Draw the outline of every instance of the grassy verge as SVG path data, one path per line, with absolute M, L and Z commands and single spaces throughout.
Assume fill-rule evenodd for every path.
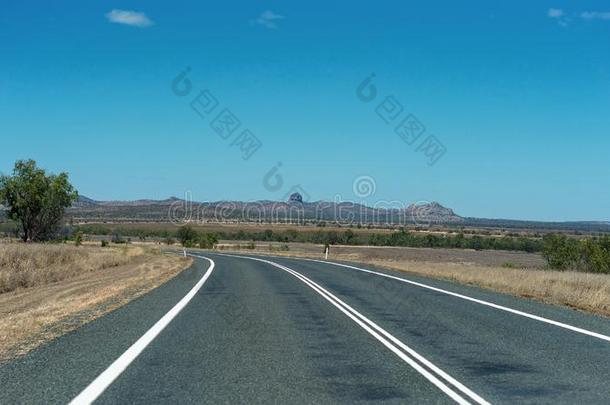
M 191 260 L 162 254 L 152 249 L 137 246 L 104 248 L 89 246 L 19 244 L 0 244 L 0 360 L 6 360 L 26 353 L 43 343 L 78 327 L 120 306 L 162 284 L 190 265 Z
M 123 250 L 115 248 L 78 247 L 73 245 L 57 244 L 53 245 L 12 243 L 10 244 L 0 244 L 0 294 L 24 288 L 30 288 L 45 285 L 74 277 L 78 275 L 127 264 L 135 257 L 143 254 L 142 248 Z

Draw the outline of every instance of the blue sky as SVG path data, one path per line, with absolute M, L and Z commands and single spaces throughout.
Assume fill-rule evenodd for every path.
M 195 200 L 245 199 L 281 199 L 297 184 L 314 200 L 339 198 L 374 203 L 379 200 L 410 202 L 438 201 L 462 215 L 543 220 L 610 220 L 610 161 L 610 4 L 598 1 L 550 2 L 424 2 L 386 1 L 365 2 L 195 1 L 63 1 L 45 2 L 4 1 L 0 18 L 0 172 L 9 173 L 16 159 L 32 158 L 51 171 L 67 171 L 81 194 L 98 199 L 165 198 L 191 191 Z M 398 123 L 410 113 L 425 127 L 425 132 L 410 146 L 394 132 Z M 209 124 L 226 107 L 242 123 L 228 139 L 221 138 Z M 217 108 L 202 118 L 189 105 L 205 88 L 218 100 Z M 432 134 L 446 151 L 433 165 L 419 147 Z M 377 98 L 367 103 L 357 97 L 357 87 L 373 72 Z M 172 80 L 189 66 L 190 94 L 178 97 L 172 90 Z M 244 159 L 242 130 L 249 129 L 263 145 L 248 159 Z M 362 198 L 354 193 L 354 180 L 367 175 L 374 183 L 375 193 Z M 264 177 L 280 161 L 281 188 L 265 186 Z M 387 124 L 377 112 L 386 111 L 392 119 Z M 395 110 L 382 103 L 393 96 Z

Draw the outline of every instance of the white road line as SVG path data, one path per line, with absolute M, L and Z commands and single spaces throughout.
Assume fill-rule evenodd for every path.
M 606 341 L 610 342 L 610 336 L 588 330 L 529 313 L 517 310 L 487 301 L 478 299 L 439 288 L 387 274 L 340 263 L 311 259 L 302 259 L 304 260 L 334 265 L 380 276 L 396 280 L 402 282 L 420 287 L 452 296 L 507 312 L 549 324 Z
M 303 282 L 319 294 L 360 326 L 408 364 L 421 374 L 443 392 L 460 404 L 469 404 L 469 402 L 427 370 L 423 366 L 425 366 L 440 377 L 479 404 L 489 404 L 488 402 L 419 354 L 372 321 L 327 290 L 305 276 L 290 268 L 268 260 L 245 256 L 221 254 L 225 256 L 243 258 L 263 262 L 283 270 L 291 274 Z M 413 357 L 423 364 L 422 366 L 413 359 Z M 196 257 L 204 257 L 202 256 L 192 255 Z M 402 348 L 407 354 L 399 349 Z
M 113 382 L 140 354 L 159 334 L 181 311 L 198 292 L 210 276 L 215 266 L 214 260 L 208 258 L 202 257 L 210 262 L 210 266 L 202 278 L 177 304 L 158 321 L 141 337 L 91 383 L 75 398 L 69 403 L 73 405 L 90 404 L 98 398 Z

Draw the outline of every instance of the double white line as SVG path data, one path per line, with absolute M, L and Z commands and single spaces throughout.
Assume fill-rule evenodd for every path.
M 272 265 L 289 273 L 310 287 L 337 308 L 419 373 L 452 399 L 461 404 L 469 404 L 473 401 L 479 404 L 489 404 L 487 401 L 439 368 L 372 321 L 321 286 L 305 276 L 290 268 L 268 260 L 244 256 L 222 254 L 225 256 L 236 257 L 258 261 Z M 207 257 L 192 255 L 196 257 L 207 259 Z

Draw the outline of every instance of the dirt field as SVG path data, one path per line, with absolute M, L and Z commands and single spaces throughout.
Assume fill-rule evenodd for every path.
M 10 292 L 0 293 L 0 360 L 14 357 L 26 353 L 42 343 L 76 328 L 126 303 L 165 282 L 190 265 L 191 260 L 162 254 L 145 247 L 114 247 L 104 248 L 87 246 L 0 244 L 0 274 Z
M 478 251 L 463 249 L 443 249 L 421 248 L 361 246 L 351 246 L 333 245 L 331 249 L 331 257 L 338 256 L 354 255 L 363 260 L 386 260 L 441 263 L 457 263 L 500 267 L 509 263 L 519 268 L 541 269 L 545 267 L 545 262 L 541 255 L 521 252 L 499 251 Z M 291 253 L 300 253 L 322 257 L 323 245 L 302 243 L 288 243 Z M 280 247 L 280 243 L 256 242 L 257 249 L 269 251 L 269 246 Z M 222 241 L 220 245 L 229 247 L 239 243 L 243 246 L 248 242 Z
M 399 248 L 332 246 L 329 260 L 347 261 L 374 265 L 418 275 L 486 288 L 495 291 L 537 300 L 552 304 L 561 305 L 610 317 L 610 275 L 548 270 L 544 268 L 544 261 L 540 255 L 516 252 L 494 251 L 477 251 L 449 249 Z M 277 248 L 271 252 L 268 244 L 259 243 L 256 250 L 239 249 L 234 251 L 322 259 L 322 245 L 290 244 L 290 251 L 284 252 L 278 251 L 280 244 L 272 244 Z M 219 246 L 227 251 L 233 251 L 237 242 L 227 242 Z

